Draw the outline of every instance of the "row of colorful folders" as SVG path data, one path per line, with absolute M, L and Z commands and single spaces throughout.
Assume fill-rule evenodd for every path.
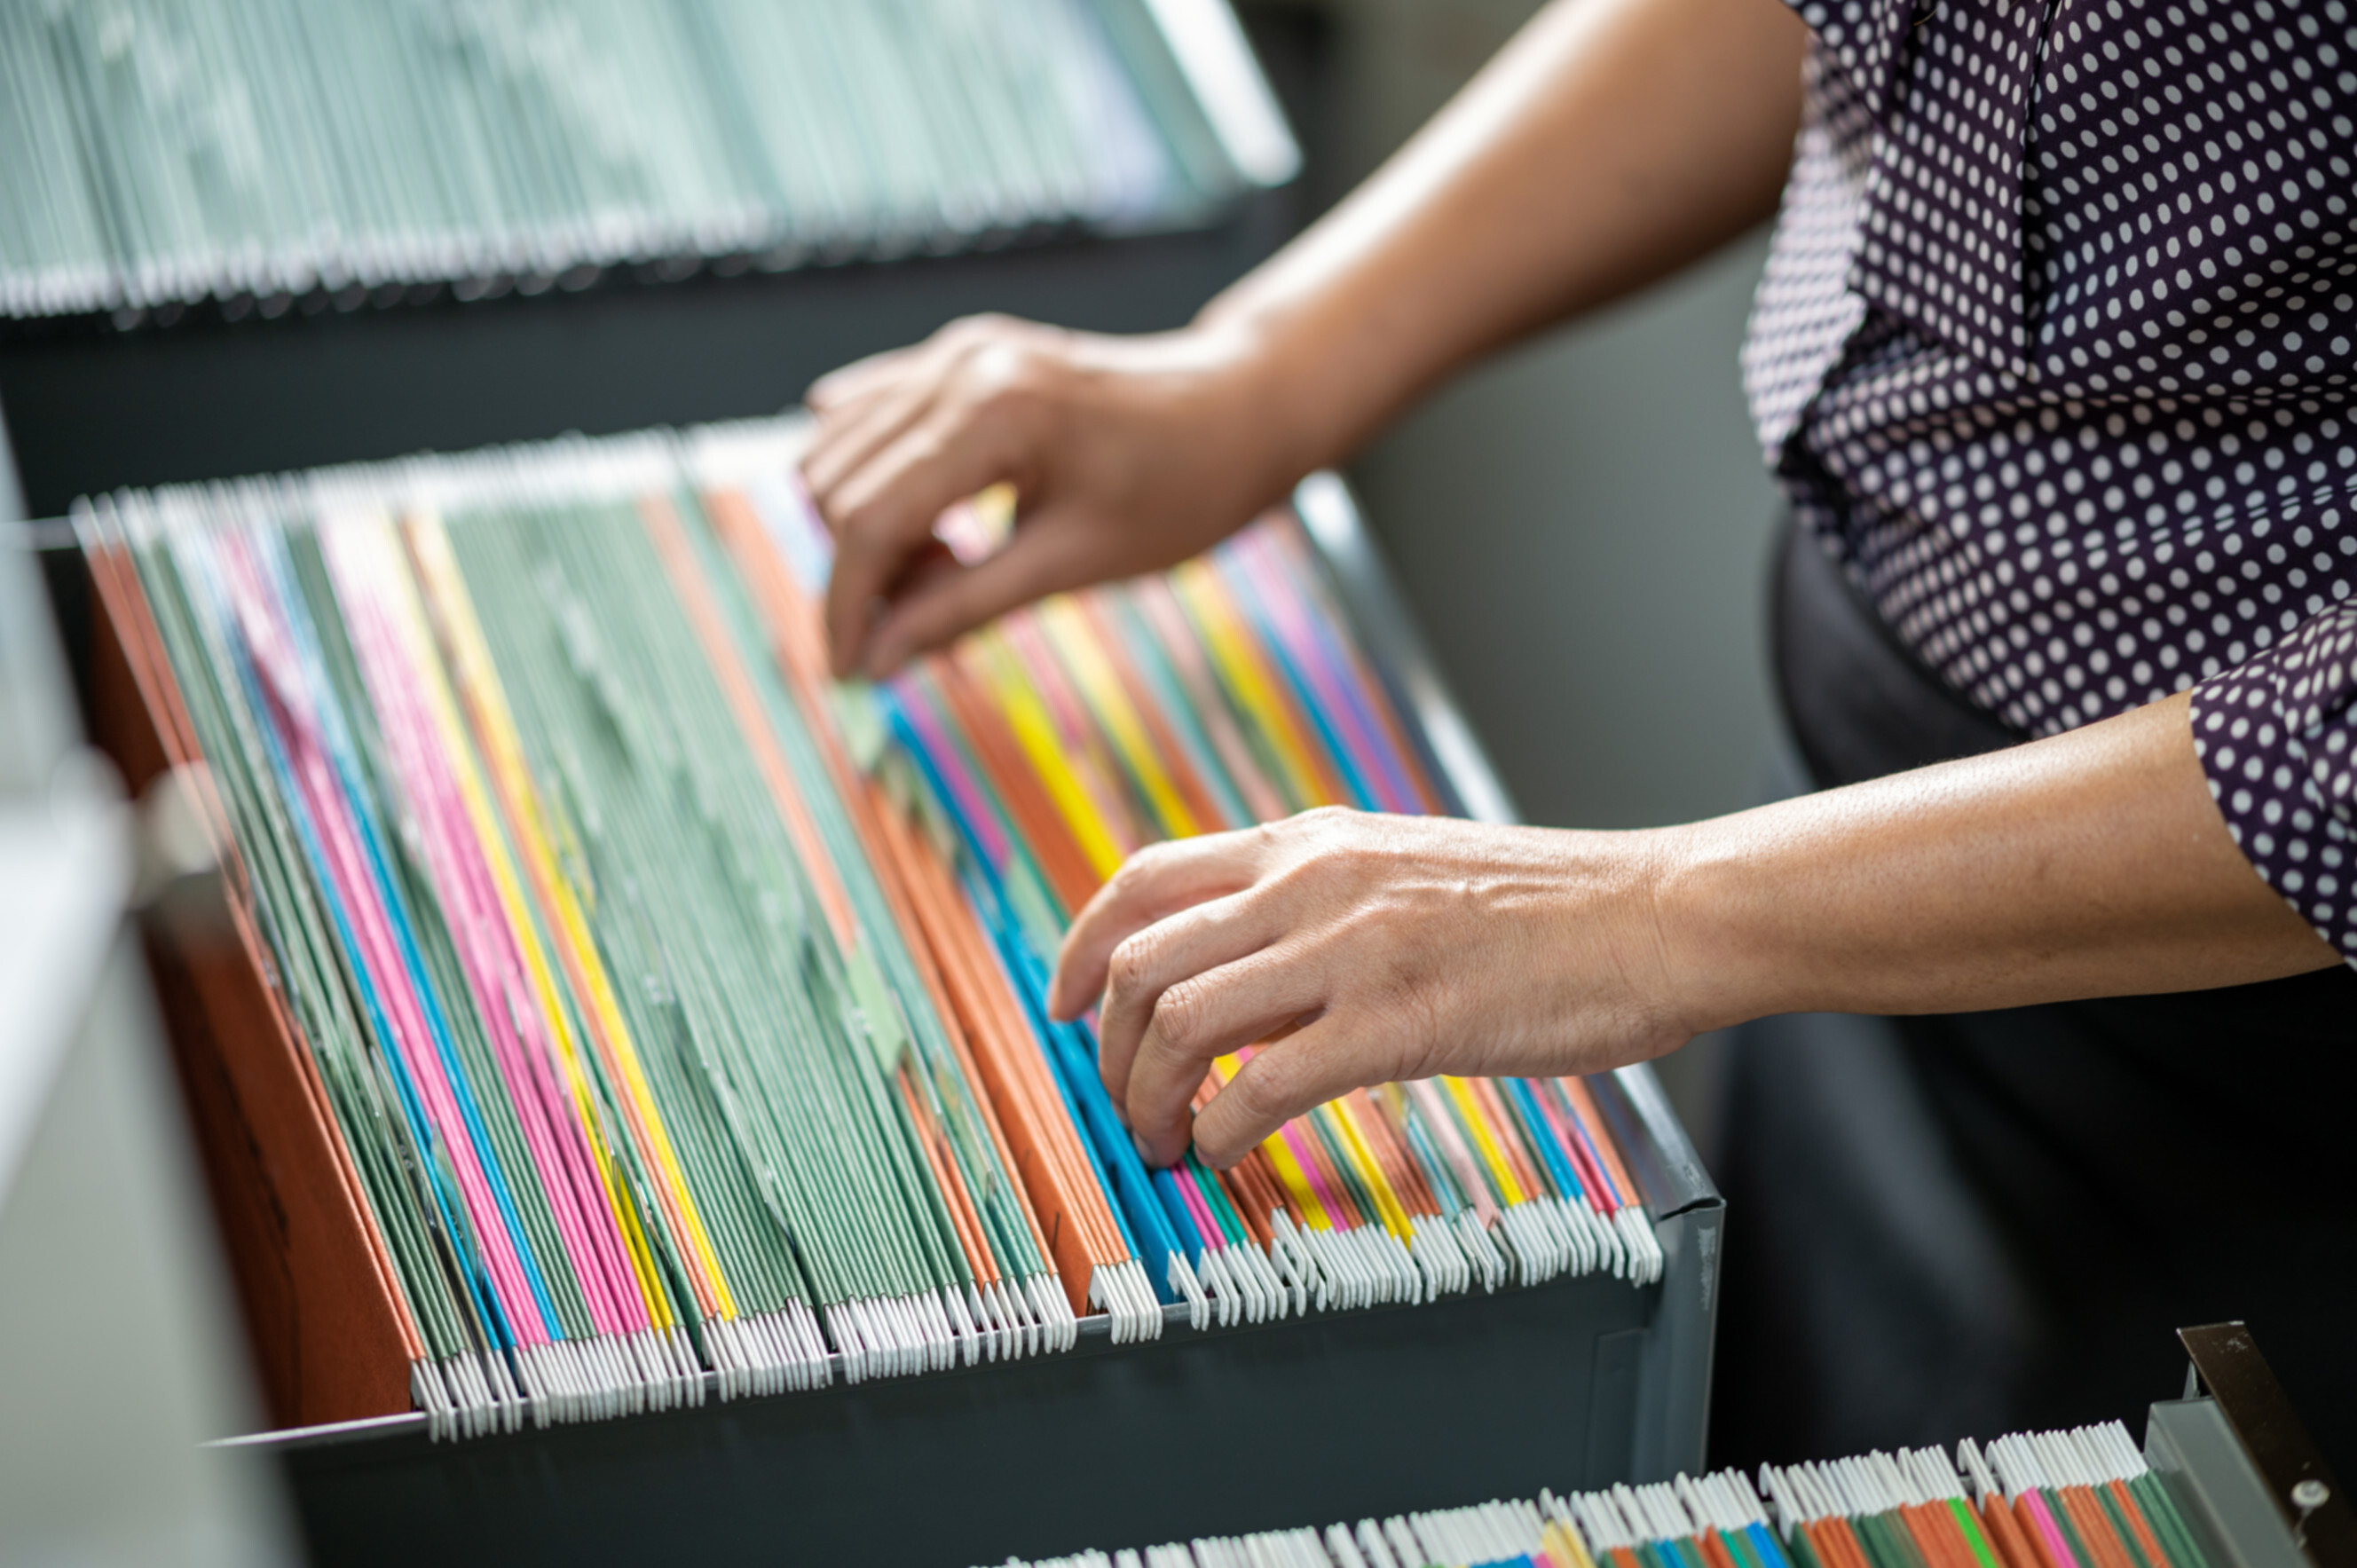
M 1138 844 L 1327 803 L 1430 811 L 1437 798 L 1289 520 L 1263 523 L 1200 563 L 1025 612 L 884 688 L 827 682 L 816 614 L 827 545 L 791 478 L 799 426 L 770 422 L 121 495 L 85 507 L 80 523 L 102 559 L 133 561 L 255 920 L 398 1298 L 415 1399 L 442 1434 L 581 1418 L 1069 1348 L 1092 1307 L 1119 1341 L 1157 1336 L 1174 1307 L 1198 1326 L 1598 1273 L 1656 1280 L 1663 1253 L 1592 1090 L 1581 1080 L 1438 1080 L 1359 1092 L 1292 1122 L 1232 1170 L 1144 1168 L 1097 1078 L 1089 1027 L 1048 1021 L 1043 991 L 1058 938 L 1084 898 Z
M 2072 1431 L 2007 1436 L 1982 1449 L 1968 1439 L 1953 1456 L 1932 1448 L 1760 1471 L 1758 1483 L 1734 1470 L 1658 1484 L 1507 1502 L 1290 1530 L 1006 1564 L 1008 1568 L 2209 1568 L 2209 1559 L 2121 1424 L 2115 1423 Z

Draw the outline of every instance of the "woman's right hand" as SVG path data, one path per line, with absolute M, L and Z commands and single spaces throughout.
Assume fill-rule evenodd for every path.
M 826 616 L 836 671 L 882 674 L 993 615 L 1049 592 L 1170 564 L 1201 550 L 1278 499 L 1303 473 L 1349 454 L 1448 372 L 1520 335 L 1636 288 L 1739 233 L 1774 210 L 1799 119 L 1805 27 L 1777 0 L 1556 0 L 1379 175 L 1208 306 L 1195 327 L 1167 334 L 1113 338 L 985 317 L 953 324 L 919 347 L 867 360 L 821 380 L 807 397 L 819 425 L 802 473 L 838 547 Z M 1017 491 L 1017 530 L 1004 549 L 973 564 L 959 564 L 933 538 L 944 510 L 1003 480 Z
M 995 316 L 953 322 L 921 345 L 862 360 L 819 381 L 806 398 L 818 424 L 802 473 L 837 546 L 827 607 L 828 639 L 836 673 L 879 676 L 999 613 L 1049 593 L 1173 564 L 1216 542 L 1282 497 L 1297 477 L 1282 405 L 1249 331 L 1209 327 L 1130 338 L 1073 332 Z M 943 510 L 1001 481 L 1017 492 L 1016 530 L 1003 548 L 971 564 L 954 560 L 932 532 Z

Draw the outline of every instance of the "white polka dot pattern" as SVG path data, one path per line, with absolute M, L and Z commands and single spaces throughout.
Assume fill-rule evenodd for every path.
M 2071 395 L 2259 396 L 2350 387 L 2357 313 L 2351 310 L 2352 203 L 2357 195 L 2357 35 L 2345 5 L 2234 4 L 2225 0 L 2138 5 L 2066 0 L 2050 29 L 2033 134 L 2031 285 L 2040 296 L 2040 370 Z
M 1910 26 L 1912 0 L 1790 0 L 1811 29 L 1813 44 L 1824 55 L 1828 79 L 1838 79 L 1871 115 L 1879 115 L 1889 93 L 1891 73 Z
M 1888 0 L 1800 1 L 1813 30 L 1807 115 L 1743 363 L 1762 445 L 1802 516 L 1826 536 L 1901 637 L 1962 693 L 2028 734 L 2053 734 L 2193 687 L 2198 746 L 2227 822 L 2264 877 L 2350 957 L 2357 960 L 2357 886 L 2343 864 L 2357 814 L 2357 34 L 2345 0 L 1942 0 L 1919 22 Z
M 1943 0 L 1909 35 L 1905 90 L 1891 93 L 1869 177 L 1855 287 L 1890 315 L 2018 377 L 2029 374 L 2023 265 L 2023 163 L 2029 91 L 2046 7 L 2040 0 Z
M 2194 726 L 2195 745 L 2234 839 L 2271 886 L 2345 955 L 2357 954 L 2357 885 L 2352 885 L 2352 848 L 2357 841 L 2357 780 L 2348 710 L 2352 688 L 2357 688 L 2357 608 L 2343 607 L 2311 619 L 2260 659 L 2204 683 L 2198 696 Z
M 1820 48 L 1811 48 L 1806 59 L 1807 102 L 1776 239 L 1760 285 L 1741 358 L 1746 392 L 1763 449 L 1771 455 L 1782 446 L 1865 317 L 1865 301 L 1846 287 L 1857 247 L 1870 140 L 1867 106 Z

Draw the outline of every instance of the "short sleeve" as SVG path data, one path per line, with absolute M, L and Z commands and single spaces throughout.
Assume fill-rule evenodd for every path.
M 2201 682 L 2193 689 L 2192 728 L 2197 752 L 2228 828 L 2262 878 L 2351 962 L 2357 965 L 2357 604 L 2345 604 L 2318 614 L 2257 656 Z

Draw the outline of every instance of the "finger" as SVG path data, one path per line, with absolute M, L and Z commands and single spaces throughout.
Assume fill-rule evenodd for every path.
M 1050 1012 L 1057 1019 L 1075 1019 L 1100 997 L 1106 985 L 1112 951 L 1137 931 L 1185 908 L 1240 891 L 1252 884 L 1262 862 L 1261 834 L 1248 829 L 1153 845 L 1133 855 L 1083 908 L 1063 939 L 1050 988 Z
M 1275 936 L 1266 902 L 1232 896 L 1195 905 L 1144 928 L 1120 944 L 1111 957 L 1104 1004 L 1098 1022 L 1100 1075 L 1115 1105 L 1124 1102 L 1133 1056 L 1166 989 L 1239 960 L 1264 949 Z
M 898 376 L 913 375 L 927 381 L 941 381 L 952 364 L 984 346 L 1040 330 L 1035 327 L 995 313 L 985 313 L 952 320 L 919 343 L 866 356 L 818 379 L 805 394 L 805 402 L 815 410 L 856 399 Z
M 1189 1105 L 1213 1059 L 1265 1037 L 1324 1005 L 1325 976 L 1297 947 L 1282 943 L 1164 989 L 1131 1064 L 1124 1106 L 1133 1133 L 1148 1165 L 1168 1165 L 1183 1155 L 1190 1141 Z
M 891 590 L 895 596 L 905 596 L 938 575 L 964 569 L 951 545 L 934 534 L 917 543 Z
M 837 495 L 867 464 L 931 412 L 942 383 L 938 376 L 910 372 L 878 383 L 862 397 L 846 401 L 821 420 L 817 435 L 801 460 L 803 478 L 831 528 L 840 532 L 834 515 Z
M 920 404 L 910 407 L 910 400 L 924 384 L 904 376 L 877 382 L 866 392 L 834 403 L 813 420 L 811 436 L 797 462 L 806 486 L 815 498 L 831 493 L 895 430 L 903 428 L 923 411 Z M 900 409 L 902 417 L 895 426 L 881 425 L 878 416 L 889 409 Z
M 888 378 L 923 352 L 925 344 L 878 351 L 837 368 L 815 380 L 805 392 L 803 403 L 815 412 L 823 413 L 872 389 L 878 381 Z
M 872 626 L 863 667 L 873 679 L 890 675 L 911 658 L 1008 610 L 1061 589 L 1081 585 L 1091 578 L 1084 550 L 1072 530 L 1027 522 L 1000 549 L 971 565 L 905 578 L 893 596 L 885 616 Z
M 948 507 L 1007 477 L 996 444 L 984 439 L 970 423 L 937 409 L 929 419 L 905 433 L 838 489 L 830 523 L 837 535 L 837 550 L 827 595 L 826 618 L 831 654 L 837 674 L 847 674 L 860 666 L 877 602 L 896 587 L 912 555 L 931 537 L 933 523 Z
M 1336 1020 L 1329 1014 L 1254 1055 L 1229 1083 L 1222 1087 L 1192 1120 L 1193 1144 L 1200 1158 L 1216 1169 L 1229 1169 L 1289 1120 L 1328 1101 L 1382 1079 L 1373 1053 L 1359 1048 L 1363 1025 Z
M 893 604 L 937 577 L 966 570 L 950 546 L 936 535 L 930 535 L 910 548 L 897 576 L 888 585 L 885 596 L 870 604 L 872 613 L 859 668 L 873 671 L 880 670 L 874 654 L 876 637 L 888 620 Z

